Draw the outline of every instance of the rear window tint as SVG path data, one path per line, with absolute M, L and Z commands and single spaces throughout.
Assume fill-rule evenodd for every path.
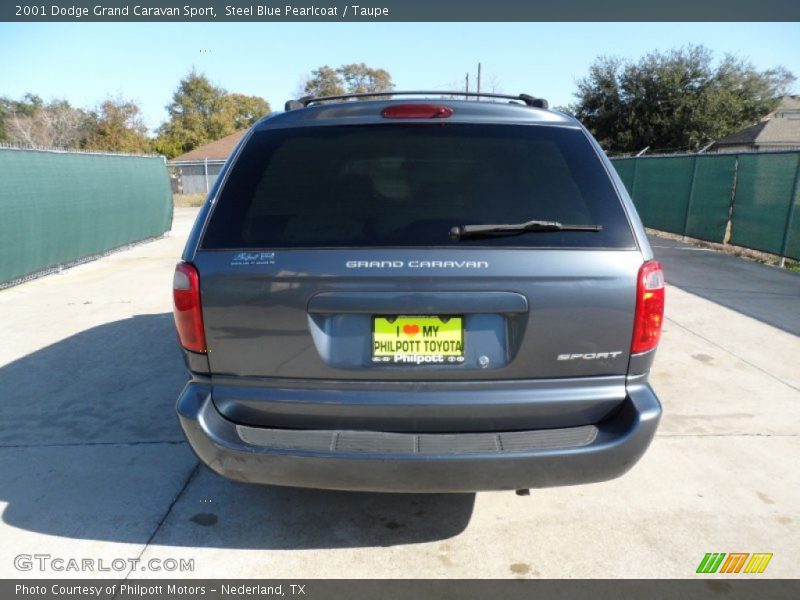
M 630 227 L 606 171 L 582 131 L 557 127 L 461 124 L 301 127 L 254 132 L 233 166 L 204 235 L 203 249 L 320 247 L 423 246 L 628 247 L 634 246 Z M 552 232 L 479 239 L 451 240 L 448 234 L 453 225 L 512 223 L 534 219 L 555 220 L 567 224 L 602 224 L 602 232 Z

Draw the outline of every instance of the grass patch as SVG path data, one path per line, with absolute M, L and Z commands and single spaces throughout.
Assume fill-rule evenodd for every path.
M 205 194 L 173 194 L 173 202 L 175 207 L 199 207 L 202 205 L 206 198 Z

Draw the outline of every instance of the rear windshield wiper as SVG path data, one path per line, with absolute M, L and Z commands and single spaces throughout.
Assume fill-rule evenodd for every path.
M 455 240 L 468 238 L 518 235 L 531 232 L 585 231 L 590 232 L 598 232 L 602 230 L 602 225 L 583 225 L 565 224 L 555 221 L 533 220 L 515 224 L 491 224 L 454 226 L 450 231 L 450 238 Z

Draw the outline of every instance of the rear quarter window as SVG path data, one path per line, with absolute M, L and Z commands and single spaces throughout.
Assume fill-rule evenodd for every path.
M 604 166 L 581 130 L 547 126 L 447 124 L 428 125 L 314 126 L 257 131 L 251 136 L 234 164 L 220 193 L 201 245 L 204 249 L 331 247 L 404 247 L 475 246 L 631 248 L 635 244 L 624 212 Z M 568 224 L 602 224 L 602 232 L 554 232 L 479 239 L 451 240 L 448 234 L 453 225 L 515 223 L 535 219 L 553 220 Z

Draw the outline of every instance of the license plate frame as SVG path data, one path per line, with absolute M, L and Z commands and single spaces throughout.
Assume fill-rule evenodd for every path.
M 414 366 L 450 365 L 454 366 L 463 364 L 465 359 L 464 338 L 464 315 L 405 315 L 373 315 L 371 322 L 371 361 L 376 364 Z

